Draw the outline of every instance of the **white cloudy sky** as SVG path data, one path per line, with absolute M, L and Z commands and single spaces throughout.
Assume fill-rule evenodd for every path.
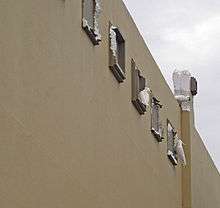
M 220 110 L 219 106 L 220 100 L 220 16 L 220 0 L 156 0 L 124 0 L 124 1 L 136 23 L 149 48 L 171 88 L 172 86 L 172 73 L 174 69 L 185 70 L 189 70 L 193 76 L 197 78 L 199 86 L 199 90 L 198 94 L 195 98 L 196 124 L 201 136 L 216 165 L 220 172 L 220 138 L 219 134 L 220 126 Z

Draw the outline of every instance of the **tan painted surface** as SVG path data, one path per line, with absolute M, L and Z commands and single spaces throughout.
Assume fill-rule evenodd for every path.
M 192 203 L 191 176 L 191 164 L 192 166 L 191 157 L 191 151 L 192 147 L 191 140 L 191 126 L 193 126 L 193 124 L 191 118 L 191 112 L 183 111 L 181 114 L 181 138 L 184 144 L 184 149 L 186 157 L 187 164 L 185 168 L 184 166 L 182 169 L 182 207 L 185 208 L 190 208 L 192 207 Z
M 192 98 L 191 107 L 191 112 L 182 112 L 181 120 L 182 128 L 182 137 L 183 141 L 186 145 L 184 147 L 186 155 L 187 161 L 187 166 L 182 169 L 182 191 L 183 208 L 220 208 L 220 197 L 219 199 L 220 191 L 220 177 L 219 173 L 214 164 L 208 152 L 205 147 L 199 134 L 195 128 L 194 121 L 193 99 Z
M 100 46 L 94 47 L 86 34 L 81 27 L 81 0 L 48 0 L 40 1 L 18 0 L 0 1 L 0 101 L 0 204 L 2 208 L 37 208 L 72 207 L 83 208 L 87 207 L 118 208 L 148 207 L 155 208 L 180 208 L 182 200 L 181 185 L 181 166 L 174 168 L 168 160 L 166 154 L 167 148 L 165 140 L 159 145 L 150 132 L 150 109 L 144 116 L 140 116 L 131 103 L 131 75 L 130 66 L 132 57 L 144 76 L 146 77 L 153 92 L 163 105 L 161 116 L 164 126 L 168 117 L 172 124 L 180 133 L 180 109 L 161 73 L 134 24 L 129 14 L 121 1 L 103 1 L 102 6 L 103 10 L 100 25 L 102 40 Z M 125 40 L 126 48 L 126 79 L 124 83 L 118 84 L 108 67 L 108 37 L 109 21 L 118 26 Z
M 220 206 L 220 176 L 211 158 L 204 145 L 198 132 L 194 129 L 194 133 L 192 143 L 192 202 L 193 208 L 204 208 L 208 207 L 215 208 L 219 208 Z

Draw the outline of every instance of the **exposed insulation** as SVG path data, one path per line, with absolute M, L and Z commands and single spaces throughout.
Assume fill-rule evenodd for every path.
M 101 41 L 101 35 L 99 29 L 99 25 L 98 23 L 101 12 L 101 0 L 92 0 L 94 1 L 94 5 L 95 7 L 91 14 L 86 11 L 89 9 L 86 9 L 88 5 L 86 5 L 90 3 L 85 1 L 85 0 L 83 2 L 83 8 L 84 8 L 83 12 L 84 12 L 83 16 L 84 16 L 82 20 L 82 24 L 83 28 L 86 28 L 92 35 L 93 33 L 94 38 L 97 42 Z
M 115 31 L 113 30 L 117 28 L 113 26 L 112 26 L 110 28 L 110 48 L 114 57 L 117 63 L 118 60 L 117 59 L 117 36 Z
M 181 109 L 184 111 L 190 111 L 191 110 L 190 106 L 191 104 L 189 100 L 187 101 L 181 102 Z
M 146 87 L 144 90 L 140 91 L 138 96 L 140 100 L 144 105 L 149 106 L 150 97 L 150 93 L 151 93 L 150 89 Z
M 191 76 L 190 72 L 186 71 L 187 70 L 181 71 L 175 70 L 173 74 L 174 93 L 176 99 L 177 99 L 181 106 L 183 111 L 190 111 L 190 82 Z
M 83 26 L 84 28 L 87 27 L 89 31 L 90 30 L 92 29 L 89 25 L 87 20 L 84 18 L 82 20 Z
M 183 166 L 186 166 L 186 159 L 183 147 L 183 142 L 179 139 L 177 137 L 175 144 L 175 149 L 178 156 L 178 158 L 180 162 Z
M 179 95 L 175 95 L 175 97 L 178 101 L 182 102 L 191 100 L 190 99 L 190 97 L 189 96 Z
M 100 35 L 98 20 L 101 13 L 101 7 L 100 0 L 95 0 L 95 6 L 94 21 L 94 33 L 96 36 L 96 40 L 99 41 L 101 40 L 101 33 Z

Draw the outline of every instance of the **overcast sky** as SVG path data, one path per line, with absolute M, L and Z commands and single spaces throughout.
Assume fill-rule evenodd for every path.
M 197 79 L 199 87 L 198 94 L 195 98 L 196 124 L 198 130 L 202 138 L 216 165 L 220 172 L 220 110 L 219 106 L 220 100 L 220 16 L 220 0 L 187 0 L 183 1 L 177 0 L 124 0 L 124 1 L 137 25 L 151 52 L 171 88 L 173 88 L 172 83 L 172 73 L 174 69 L 185 70 L 189 70 Z

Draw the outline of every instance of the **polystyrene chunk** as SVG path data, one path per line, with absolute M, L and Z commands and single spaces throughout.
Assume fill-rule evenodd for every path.
M 101 13 L 101 6 L 100 2 L 101 4 L 100 0 L 95 0 L 95 6 L 94 21 L 94 32 L 96 36 L 96 40 L 99 40 L 100 42 L 101 38 L 101 33 L 100 35 L 98 20 Z
M 178 158 L 180 162 L 183 166 L 186 166 L 186 160 L 185 153 L 183 147 L 183 142 L 179 139 L 178 138 L 175 145 L 175 149 L 178 156 Z
M 140 91 L 138 97 L 139 95 L 140 100 L 144 105 L 148 106 L 149 104 L 150 96 L 149 92 L 150 94 L 150 89 L 148 88 L 143 89 L 145 90 Z
M 110 27 L 110 28 L 110 48 L 115 59 L 117 62 L 117 36 L 115 31 L 113 30 L 117 28 L 113 26 Z

